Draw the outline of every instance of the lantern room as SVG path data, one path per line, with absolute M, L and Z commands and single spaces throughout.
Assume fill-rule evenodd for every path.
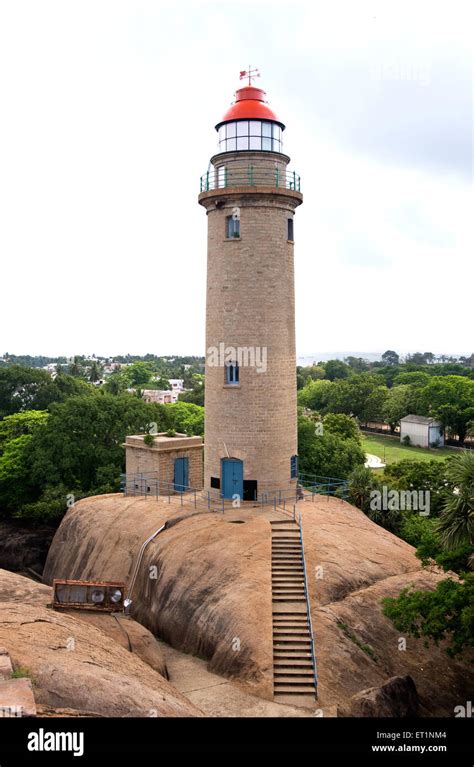
M 282 133 L 285 128 L 265 101 L 266 95 L 262 89 L 249 85 L 237 90 L 235 95 L 236 99 L 223 118 L 215 127 L 218 133 L 219 152 L 250 151 L 261 151 L 282 152 Z

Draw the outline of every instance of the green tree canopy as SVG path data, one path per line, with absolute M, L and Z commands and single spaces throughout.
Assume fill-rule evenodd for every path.
M 85 393 L 92 390 L 92 386 L 84 381 L 65 375 L 59 375 L 53 380 L 48 372 L 44 370 L 17 365 L 0 366 L 0 419 L 5 416 L 28 409 L 39 410 L 44 410 L 53 402 L 59 402 L 74 394 Z
M 386 350 L 382 355 L 382 359 L 386 364 L 393 365 L 398 365 L 399 361 L 399 356 L 395 351 L 391 350 Z
M 399 423 L 400 419 L 409 414 L 416 414 L 416 394 L 413 386 L 405 384 L 395 386 L 388 390 L 383 407 L 382 412 L 383 419 L 388 423 L 393 431 Z
M 330 398 L 330 393 L 334 384 L 328 380 L 308 380 L 305 386 L 298 393 L 298 404 L 303 407 L 323 413 L 327 412 L 328 405 Z
M 465 377 L 453 375 L 454 376 L 433 376 L 428 383 L 419 393 L 419 400 L 422 408 L 426 410 L 428 414 L 440 420 L 444 427 L 448 428 L 453 434 L 457 434 L 461 443 L 464 441 L 470 421 L 474 420 L 474 381 Z
M 337 434 L 324 430 L 322 435 L 318 433 L 314 422 L 301 415 L 298 419 L 298 439 L 299 469 L 301 474 L 315 475 L 342 479 L 346 479 L 355 466 L 364 464 L 365 459 L 364 454 L 358 442 L 354 438 L 346 439 Z
M 360 430 L 356 420 L 352 417 L 341 413 L 328 413 L 323 419 L 323 426 L 329 433 L 337 434 L 345 439 L 353 439 L 360 444 L 361 438 Z
M 383 613 L 391 619 L 398 630 L 416 637 L 424 637 L 433 641 L 437 644 L 444 639 L 448 641 L 447 653 L 452 657 L 458 654 L 467 648 L 474 646 L 474 573 L 468 573 L 464 581 L 458 582 L 448 578 L 440 582 L 434 591 L 411 591 L 405 588 L 397 598 L 383 598 Z
M 351 372 L 351 368 L 341 360 L 328 360 L 324 365 L 325 375 L 328 380 L 333 381 L 337 379 L 344 379 L 348 377 Z

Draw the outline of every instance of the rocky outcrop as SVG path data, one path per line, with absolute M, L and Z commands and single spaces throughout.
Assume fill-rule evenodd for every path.
M 419 708 L 419 701 L 415 683 L 410 676 L 403 677 L 393 677 L 385 682 L 381 687 L 368 688 L 351 697 L 351 715 L 357 717 L 394 717 L 401 718 L 417 716 Z
M 15 574 L 0 571 L 0 646 L 8 652 L 14 667 L 30 680 L 39 709 L 52 710 L 70 709 L 80 713 L 108 716 L 199 716 L 200 712 L 155 669 L 164 663 L 158 650 L 152 651 L 153 638 L 144 628 L 124 619 L 131 642 L 141 646 L 141 658 L 118 641 L 107 627 L 107 620 L 115 623 L 114 617 L 104 615 L 91 619 L 82 613 L 55 611 L 45 605 L 51 600 L 51 589 Z M 145 662 L 148 653 L 151 663 Z
M 51 547 L 45 569 L 45 578 L 51 584 L 53 577 L 129 580 L 141 543 L 166 522 L 169 526 L 147 546 L 133 593 L 132 615 L 141 623 L 176 648 L 207 659 L 210 670 L 239 680 L 263 697 L 272 697 L 271 551 L 269 522 L 273 512 L 249 507 L 224 514 L 196 513 L 181 507 L 177 498 L 168 501 L 112 495 L 81 500 L 65 516 Z M 388 678 L 409 676 L 414 680 L 420 700 L 419 715 L 452 716 L 455 704 L 469 699 L 473 684 L 472 669 L 466 661 L 449 659 L 443 645 L 424 647 L 424 640 L 401 636 L 382 612 L 381 598 L 398 595 L 402 588 L 432 589 L 447 575 L 435 569 L 423 569 L 411 546 L 369 520 L 359 509 L 334 498 L 316 497 L 314 501 L 301 501 L 296 508 L 302 513 L 304 542 L 318 665 L 319 705 L 326 710 L 332 706 L 347 712 L 351 697 L 368 688 L 382 688 Z
M 0 682 L 0 717 L 15 717 L 19 716 L 26 717 L 36 717 L 37 711 L 31 680 L 27 678 L 12 678 Z
M 209 660 L 209 670 L 243 680 L 262 696 L 272 698 L 272 627 L 270 558 L 271 554 L 271 531 L 266 517 L 249 513 L 238 516 L 244 523 L 236 524 L 229 516 L 210 513 L 196 513 L 176 501 L 168 502 L 112 495 L 99 498 L 84 499 L 68 512 L 54 539 L 45 568 L 44 579 L 51 584 L 53 577 L 94 578 L 129 581 L 135 560 L 142 542 L 165 523 L 169 526 L 151 542 L 145 552 L 133 593 L 132 616 L 175 648 Z

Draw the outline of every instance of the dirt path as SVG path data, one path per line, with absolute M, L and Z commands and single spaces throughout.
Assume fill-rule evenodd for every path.
M 321 716 L 321 712 L 315 705 L 314 709 L 286 705 L 264 700 L 249 694 L 236 684 L 207 670 L 205 661 L 190 655 L 182 653 L 172 648 L 163 641 L 158 640 L 166 661 L 170 683 L 208 716 L 241 717 L 314 717 Z

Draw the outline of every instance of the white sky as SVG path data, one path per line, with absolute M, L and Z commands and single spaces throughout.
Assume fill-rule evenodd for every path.
M 302 179 L 303 203 L 296 215 L 297 347 L 299 355 L 326 350 L 472 352 L 472 35 L 470 2 L 277 2 L 148 2 L 141 0 L 0 0 L 0 353 L 60 355 L 134 353 L 203 354 L 207 216 L 197 202 L 199 179 L 217 148 L 214 127 L 232 101 L 240 70 L 250 63 L 263 73 L 257 84 L 266 90 L 270 105 L 286 125 L 284 148 Z

